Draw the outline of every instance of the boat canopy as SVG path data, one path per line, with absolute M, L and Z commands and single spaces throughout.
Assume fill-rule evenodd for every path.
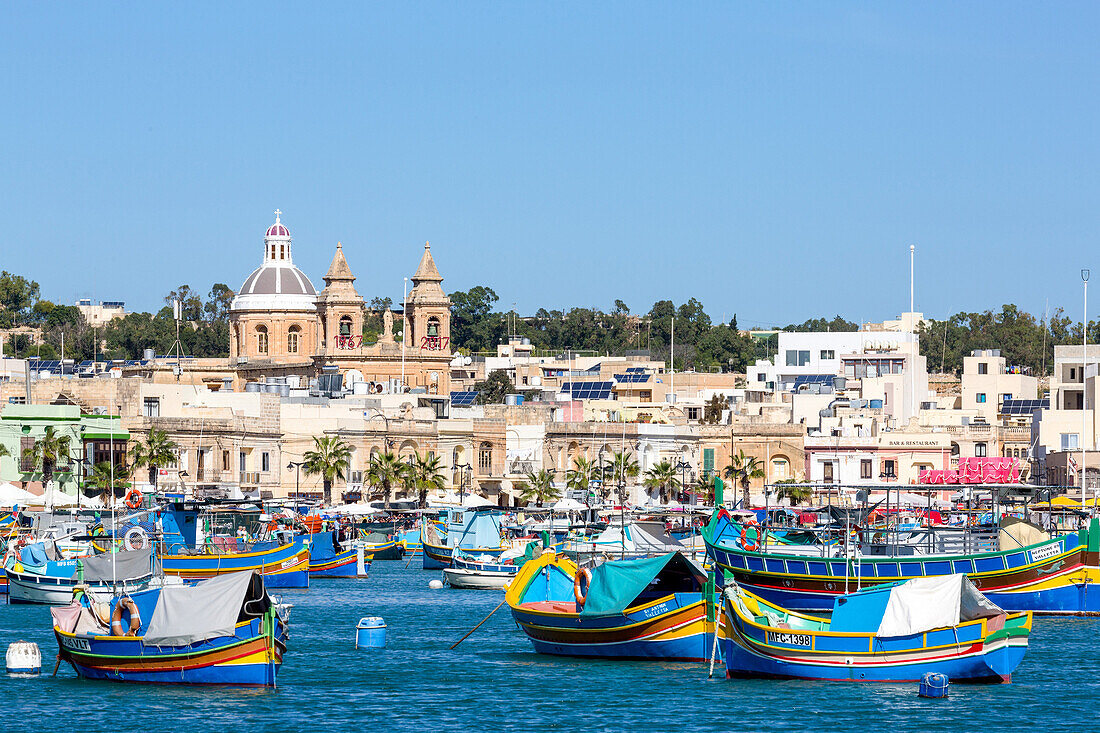
M 160 595 L 143 640 L 146 645 L 181 646 L 218 637 L 234 635 L 237 621 L 244 610 L 246 597 L 257 595 L 256 590 L 249 594 L 255 576 L 252 571 L 226 574 L 199 582 L 192 586 L 167 586 L 160 590 Z M 259 603 L 255 609 L 248 609 L 250 616 L 262 614 L 270 602 L 259 580 Z
M 84 581 L 89 582 L 102 582 L 131 580 L 141 578 L 149 575 L 153 572 L 152 559 L 152 552 L 150 548 L 135 550 L 125 550 L 114 553 L 98 555 L 81 559 Z M 77 571 L 70 577 L 77 578 Z
M 954 627 L 963 622 L 1001 615 L 1005 612 L 983 595 L 963 573 L 944 576 L 918 578 L 895 584 L 884 585 L 838 597 L 835 602 L 829 630 L 836 632 L 872 633 L 881 638 L 910 636 L 936 629 Z
M 643 600 L 639 597 L 652 587 L 654 599 L 678 592 L 697 592 L 706 579 L 704 572 L 677 551 L 659 557 L 605 562 L 591 569 L 591 581 L 585 602 L 580 614 L 582 618 L 620 615 L 626 609 Z

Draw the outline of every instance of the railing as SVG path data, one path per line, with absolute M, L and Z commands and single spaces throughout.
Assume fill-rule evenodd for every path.
M 260 472 L 240 472 L 240 485 L 258 485 L 260 482 Z

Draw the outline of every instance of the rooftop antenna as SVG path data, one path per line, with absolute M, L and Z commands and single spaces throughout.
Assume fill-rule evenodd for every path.
M 182 374 L 182 344 L 180 340 L 180 327 L 182 312 L 181 304 L 179 299 L 173 299 L 173 315 L 175 323 L 175 340 L 168 356 L 170 358 L 174 352 L 176 359 L 176 364 L 173 370 L 177 382 L 179 382 Z
M 1082 430 L 1080 442 L 1081 452 L 1081 464 L 1079 472 L 1081 479 L 1081 495 L 1082 503 L 1087 505 L 1086 484 L 1086 471 L 1085 467 L 1086 451 L 1085 437 L 1087 413 L 1087 379 L 1086 375 L 1087 353 L 1087 328 L 1088 324 L 1087 311 L 1087 285 L 1090 275 L 1090 269 L 1082 269 L 1080 274 L 1083 282 L 1083 301 L 1082 356 Z

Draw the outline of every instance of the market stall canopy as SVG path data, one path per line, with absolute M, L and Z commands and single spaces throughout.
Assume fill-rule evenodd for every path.
M 465 496 L 462 502 L 462 506 L 468 508 L 484 507 L 495 506 L 492 502 L 476 494 L 472 494 Z
M 587 508 L 584 504 L 572 498 L 567 497 L 559 500 L 552 505 L 551 510 L 557 512 L 581 511 Z
M 328 510 L 330 513 L 347 515 L 352 516 L 364 516 L 379 513 L 381 510 L 366 504 L 345 504 L 336 506 Z
M 31 503 L 36 503 L 40 501 L 40 498 L 8 482 L 0 483 L 0 507 L 7 508 L 15 506 L 25 506 Z

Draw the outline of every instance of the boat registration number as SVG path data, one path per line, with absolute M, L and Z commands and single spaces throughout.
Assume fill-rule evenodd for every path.
M 645 618 L 649 619 L 654 618 L 663 614 L 667 611 L 667 603 L 663 603 L 656 606 L 644 609 L 642 612 Z
M 90 645 L 88 640 L 82 638 L 66 637 L 61 637 L 61 644 L 70 650 L 90 652 Z
M 294 566 L 298 562 L 296 558 L 291 558 L 284 561 L 280 565 L 280 569 L 285 569 Z
M 812 647 L 811 635 L 807 634 L 773 632 L 768 631 L 768 644 L 782 644 L 790 646 L 805 647 Z
M 1052 557 L 1060 553 L 1061 549 L 1060 543 L 1054 543 L 1044 547 L 1036 548 L 1030 551 L 1032 563 L 1039 562 Z

